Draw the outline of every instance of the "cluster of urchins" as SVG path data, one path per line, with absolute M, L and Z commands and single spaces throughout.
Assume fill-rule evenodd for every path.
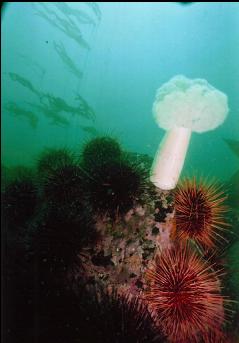
M 149 171 L 123 151 L 117 141 L 109 137 L 99 137 L 86 143 L 79 158 L 65 149 L 51 149 L 44 151 L 37 161 L 35 171 L 24 168 L 17 168 L 9 178 L 10 171 L 4 172 L 8 177 L 3 183 L 2 197 L 3 201 L 4 234 L 6 263 L 3 271 L 5 279 L 6 297 L 4 310 L 6 314 L 5 333 L 6 342 L 54 342 L 61 343 L 80 342 L 84 343 L 131 342 L 145 343 L 156 342 L 193 343 L 228 342 L 222 329 L 226 320 L 229 301 L 221 292 L 221 268 L 215 257 L 217 246 L 217 240 L 225 239 L 224 230 L 228 229 L 224 216 L 227 209 L 224 204 L 225 195 L 216 184 L 187 180 L 179 185 L 174 193 L 175 229 L 172 235 L 173 242 L 171 247 L 158 253 L 146 273 L 146 289 L 138 296 L 118 294 L 116 289 L 106 290 L 94 284 L 83 285 L 77 276 L 77 271 L 83 267 L 81 263 L 81 248 L 97 240 L 97 234 L 94 227 L 97 216 L 106 215 L 113 219 L 125 214 L 137 203 L 146 201 L 148 192 L 152 189 L 147 177 Z
M 228 297 L 222 294 L 223 271 L 221 251 L 228 242 L 227 237 L 230 232 L 229 225 L 224 218 L 228 210 L 225 204 L 226 197 L 220 185 L 214 182 L 198 181 L 194 178 L 182 181 L 175 190 L 173 195 L 174 209 L 174 223 L 171 235 L 171 246 L 158 253 L 147 272 L 148 289 L 144 295 L 156 323 L 170 342 L 176 343 L 203 342 L 229 342 L 230 338 L 224 333 L 225 325 L 231 317 L 232 307 L 230 306 L 231 302 Z

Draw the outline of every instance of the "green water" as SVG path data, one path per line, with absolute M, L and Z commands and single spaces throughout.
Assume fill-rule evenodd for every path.
M 96 135 L 111 134 L 129 151 L 147 154 L 153 157 L 165 132 L 157 126 L 152 115 L 152 106 L 157 88 L 176 74 L 182 74 L 190 78 L 204 78 L 215 87 L 227 94 L 230 111 L 225 122 L 215 130 L 201 134 L 193 133 L 184 169 L 184 174 L 198 174 L 225 180 L 230 179 L 238 168 L 238 158 L 224 139 L 239 140 L 239 85 L 239 3 L 194 3 L 187 5 L 176 3 L 103 3 L 97 6 L 93 3 L 67 3 L 67 8 L 57 8 L 56 3 L 11 3 L 5 5 L 2 20 L 2 163 L 7 166 L 34 164 L 38 154 L 45 147 L 69 147 L 78 152 L 82 143 Z M 95 117 L 83 112 L 78 111 L 79 105 L 77 94 L 85 100 Z M 57 105 L 50 107 L 49 100 L 64 99 L 64 106 Z
M 239 335 L 239 276 L 238 271 L 239 203 L 239 2 L 233 3 L 138 3 L 50 2 L 18 3 L 4 3 L 2 17 L 2 174 L 3 301 L 3 341 L 7 343 L 30 342 L 149 343 L 156 342 L 179 342 L 178 334 L 183 334 L 181 342 L 219 342 L 220 333 L 226 334 L 226 343 L 236 343 Z M 176 78 L 180 89 L 187 90 L 188 79 L 203 79 L 227 96 L 229 111 L 225 120 L 218 128 L 202 133 L 193 133 L 181 176 L 202 176 L 202 182 L 187 181 L 173 192 L 158 191 L 149 180 L 150 167 L 165 131 L 158 127 L 153 116 L 152 109 L 157 89 L 176 75 L 183 75 L 188 78 Z M 151 305 L 168 303 L 156 294 L 147 304 L 144 297 L 156 281 L 148 279 L 147 267 L 153 261 L 162 265 L 167 277 L 160 276 L 157 280 L 163 280 L 163 294 L 175 292 L 176 312 L 168 299 L 172 311 L 166 311 L 155 331 L 155 313 L 151 314 Z M 221 107 L 227 108 L 224 95 L 218 92 L 222 106 L 206 106 L 207 82 L 197 81 L 198 89 L 206 90 L 198 103 L 191 102 L 186 112 L 179 107 L 172 114 L 197 113 L 196 109 L 223 118 Z M 179 248 L 184 236 L 191 251 L 200 261 L 191 265 Z M 203 184 L 205 180 L 219 180 L 218 186 Z M 176 263 L 166 252 L 175 248 Z M 197 127 L 201 119 L 196 116 L 189 123 Z M 171 98 L 166 107 L 170 109 L 178 95 Z M 158 262 L 157 254 L 162 257 L 166 250 L 165 262 Z M 189 121 L 187 117 L 181 126 L 187 127 Z M 194 303 L 198 305 L 199 312 L 194 312 Z M 134 302 L 125 296 L 128 291 Z M 163 114 L 165 125 L 169 117 Z M 212 309 L 212 320 L 207 309 Z M 185 306 L 187 293 L 190 299 Z

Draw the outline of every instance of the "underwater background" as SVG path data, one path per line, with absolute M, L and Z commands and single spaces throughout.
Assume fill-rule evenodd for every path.
M 194 3 L 186 5 L 179 3 L 100 3 L 96 13 L 89 5 L 82 3 L 66 3 L 69 8 L 83 11 L 87 14 L 87 18 L 64 13 L 64 8 L 51 3 L 21 3 L 5 4 L 2 23 L 2 158 L 5 165 L 32 164 L 43 147 L 72 147 L 76 149 L 87 139 L 97 134 L 112 133 L 130 151 L 144 153 L 153 157 L 164 132 L 157 127 L 152 115 L 152 106 L 157 88 L 176 74 L 182 74 L 190 78 L 203 78 L 228 95 L 230 112 L 224 124 L 215 130 L 201 134 L 193 134 L 184 170 L 185 175 L 196 173 L 213 176 L 222 180 L 229 179 L 238 168 L 238 159 L 233 153 L 225 140 L 237 140 L 239 135 L 238 83 L 239 75 L 239 7 L 238 3 Z M 84 98 L 95 113 L 91 117 L 79 112 L 73 113 L 70 108 L 65 110 L 61 103 L 56 104 L 57 114 L 53 115 L 47 98 L 41 105 L 41 94 L 46 94 L 65 101 L 68 106 L 79 107 L 78 95 Z M 72 20 L 82 35 L 78 40 L 75 26 L 66 26 L 63 20 L 68 17 Z
M 33 343 L 235 343 L 239 342 L 239 66 L 239 3 L 165 2 L 161 3 L 101 2 L 11 2 L 2 5 L 2 92 L 1 181 L 2 217 L 3 341 Z M 209 84 L 227 95 L 229 110 L 226 120 L 216 129 L 201 133 L 193 132 L 180 180 L 174 190 L 160 190 L 149 176 L 154 156 L 165 133 L 156 123 L 152 111 L 157 89 L 177 75 L 183 75 L 190 79 L 206 79 Z

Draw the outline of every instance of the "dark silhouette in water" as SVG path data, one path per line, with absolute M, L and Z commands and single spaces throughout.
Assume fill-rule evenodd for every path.
M 55 42 L 53 42 L 53 45 L 55 50 L 62 61 L 66 66 L 69 71 L 75 76 L 80 79 L 81 79 L 83 74 L 75 63 L 70 57 L 67 53 L 65 48 L 63 44 L 61 42 L 58 44 Z
M 234 173 L 236 174 L 233 174 L 228 183 L 228 186 L 230 190 L 229 195 L 229 205 L 234 208 L 238 209 L 239 207 L 239 170 L 238 170 Z M 239 142 L 238 140 L 228 139 L 224 139 L 224 140 L 227 144 L 233 153 L 238 157 L 239 157 Z
M 224 139 L 224 140 L 227 144 L 233 153 L 238 157 L 239 157 L 239 142 L 238 140 L 228 139 Z
M 232 176 L 229 181 L 227 185 L 228 185 L 229 191 L 228 201 L 230 206 L 238 210 L 239 208 L 239 170 L 237 170 Z
M 28 121 L 32 128 L 36 129 L 38 122 L 38 117 L 31 111 L 25 109 L 21 107 L 14 102 L 9 102 L 3 106 L 9 112 L 12 114 L 13 114 L 18 117 L 25 117 Z

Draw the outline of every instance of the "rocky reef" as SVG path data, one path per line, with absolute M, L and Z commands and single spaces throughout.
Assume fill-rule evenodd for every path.
M 236 342 L 238 321 L 237 290 L 238 279 L 237 256 L 239 217 L 236 209 L 230 205 L 231 197 L 226 202 L 226 195 L 216 188 L 193 180 L 180 184 L 174 191 L 159 191 L 149 180 L 151 158 L 137 153 L 126 152 L 116 140 L 110 137 L 98 137 L 86 143 L 78 154 L 64 149 L 47 149 L 40 154 L 34 169 L 20 168 L 3 168 L 2 179 L 4 257 L 5 261 L 3 272 L 6 281 L 3 290 L 6 294 L 5 307 L 6 313 L 5 334 L 6 342 L 16 342 L 20 339 L 30 343 L 36 339 L 47 342 L 71 343 L 75 342 L 117 342 L 174 342 L 179 333 L 182 342 Z M 185 316 L 188 327 L 181 331 L 181 326 L 169 325 L 167 306 L 174 306 L 172 300 L 164 300 L 156 294 L 166 294 L 166 299 L 178 297 L 181 285 L 185 285 L 184 274 L 193 285 L 192 290 L 200 283 L 208 292 L 208 299 L 212 299 L 211 307 L 203 310 L 199 307 L 200 313 L 207 313 L 210 320 L 215 317 L 204 331 L 194 320 L 194 330 L 188 329 L 192 323 L 188 313 L 194 313 L 195 305 L 184 295 L 187 307 L 181 297 L 177 302 L 180 309 L 173 312 L 179 322 Z M 204 237 L 215 236 L 221 227 L 220 235 L 223 243 L 215 246 L 203 244 Z M 164 271 L 169 285 L 165 289 L 161 279 L 149 276 L 156 267 Z M 202 271 L 204 277 L 192 276 L 194 265 Z M 192 251 L 192 255 L 185 257 L 182 252 L 186 250 Z M 173 259 L 168 251 L 172 251 L 178 264 L 173 264 Z M 197 300 L 203 307 L 206 303 L 201 297 Z M 194 217 L 190 213 L 189 208 L 194 208 Z M 188 223 L 184 235 L 184 222 Z M 209 291 L 213 284 L 213 295 Z M 222 276 L 222 268 L 227 276 Z M 177 282 L 179 275 L 182 280 Z M 159 313 L 159 309 L 166 310 Z

